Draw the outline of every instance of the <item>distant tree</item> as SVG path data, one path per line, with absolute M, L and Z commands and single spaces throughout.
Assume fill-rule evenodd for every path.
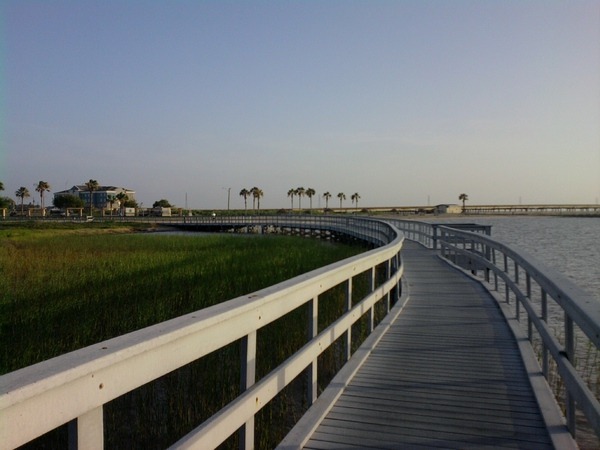
M 259 188 L 255 186 L 249 190 L 250 194 L 252 197 L 253 204 L 252 206 L 254 211 L 256 208 L 256 198 L 255 191 L 259 189 Z
M 328 202 L 329 200 L 332 196 L 330 192 L 328 191 L 324 193 L 323 196 L 325 198 L 326 204 L 325 208 L 328 209 Z
M 16 198 L 21 198 L 21 211 L 23 211 L 24 207 L 24 199 L 30 197 L 30 193 L 26 187 L 20 187 L 15 193 Z
M 293 211 L 293 202 L 294 196 L 295 196 L 297 192 L 296 190 L 292 188 L 293 189 L 288 190 L 287 195 L 287 196 L 291 198 L 291 208 Z
M 298 196 L 299 208 L 301 211 L 301 198 L 305 195 L 305 191 L 306 192 L 304 187 L 298 187 L 296 190 L 296 195 Z
M 352 193 L 351 199 L 352 203 L 356 203 L 356 207 L 358 210 L 358 200 L 361 198 L 359 194 L 358 193 L 354 193 L 353 195 Z
M 44 194 L 45 192 L 49 192 L 50 188 L 50 184 L 44 181 L 39 181 L 35 188 L 35 190 L 39 193 L 40 197 L 40 202 L 41 208 L 43 211 L 44 207 Z
M 244 188 L 240 191 L 239 195 L 244 199 L 245 212 L 247 209 L 247 199 L 251 194 L 251 192 L 245 188 Z
M 83 208 L 85 205 L 84 201 L 79 197 L 71 194 L 64 195 L 59 195 L 54 197 L 53 202 L 54 206 L 61 209 L 70 208 Z
M 458 198 L 462 201 L 462 213 L 466 213 L 466 206 L 465 204 L 468 199 L 468 195 L 465 193 L 461 193 Z
M 339 197 L 340 203 L 340 210 L 342 207 L 342 201 L 346 199 L 345 193 L 341 192 L 337 194 L 338 199 Z
M 14 209 L 15 202 L 11 198 L 5 197 L 0 197 L 0 208 L 13 209 Z
M 116 197 L 117 196 L 113 194 L 109 194 L 108 196 L 107 194 L 107 202 L 110 206 L 110 214 L 112 217 L 113 213 L 113 209 L 115 201 L 117 201 Z
M 0 197 L 0 208 L 9 208 L 10 206 L 10 199 L 6 197 Z M 0 180 L 0 191 L 2 191 L 4 190 L 4 186 L 2 182 Z
M 100 186 L 98 182 L 96 180 L 90 179 L 85 185 L 87 189 L 89 192 L 89 199 L 90 215 L 92 215 L 93 205 L 93 193 L 98 190 Z
M 305 192 L 305 195 L 309 198 L 310 208 L 312 211 L 312 198 L 316 193 L 316 191 L 312 188 L 307 188 Z
M 160 207 L 166 207 L 164 208 L 172 207 L 168 200 L 164 199 L 160 199 L 162 200 L 155 201 L 153 204 L 153 208 Z
M 124 192 L 119 192 L 116 196 L 116 198 L 119 202 L 120 214 L 123 215 L 123 207 L 124 209 L 126 203 L 129 199 L 128 195 Z
M 253 187 L 251 191 L 253 198 L 253 208 L 255 208 L 255 203 L 257 208 L 259 211 L 260 209 L 260 200 L 264 195 L 263 191 L 259 188 L 257 187 Z
M 8 203 L 7 200 L 9 200 L 5 197 L 0 197 L 0 208 L 7 208 Z M 4 189 L 3 181 L 2 183 L 0 180 L 0 191 L 3 191 Z

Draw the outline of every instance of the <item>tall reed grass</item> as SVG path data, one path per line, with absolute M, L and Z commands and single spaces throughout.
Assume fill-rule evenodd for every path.
M 114 229 L 95 230 L 85 229 L 0 229 L 0 343 L 0 373 L 4 373 L 263 288 L 318 267 L 359 253 L 363 248 L 295 237 L 271 236 L 205 235 L 201 236 L 148 234 L 120 234 Z M 164 448 L 192 429 L 238 395 L 240 366 L 239 345 L 233 344 L 112 402 L 105 406 L 106 440 L 108 448 Z M 305 309 L 300 309 L 259 331 L 258 376 L 264 375 L 305 343 Z M 284 435 L 295 415 L 302 413 L 304 381 L 300 379 L 257 417 L 257 448 L 269 448 Z M 324 295 L 320 303 L 323 317 L 338 315 L 345 299 L 343 288 Z M 65 444 L 66 434 L 64 427 L 32 443 L 31 448 L 51 448 Z M 343 363 L 335 351 L 323 357 L 326 372 Z M 355 296 L 366 289 L 367 281 L 356 281 Z M 235 447 L 235 436 L 225 447 Z

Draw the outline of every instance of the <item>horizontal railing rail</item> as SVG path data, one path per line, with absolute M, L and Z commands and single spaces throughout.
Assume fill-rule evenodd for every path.
M 547 267 L 532 256 L 522 251 L 517 251 L 484 235 L 454 228 L 450 226 L 439 226 L 437 240 L 442 256 L 461 267 L 481 277 L 490 291 L 498 292 L 504 290 L 502 301 L 512 306 L 514 317 L 525 327 L 530 343 L 535 347 L 539 347 L 539 356 L 540 369 L 550 384 L 555 386 L 555 394 L 560 395 L 559 389 L 564 389 L 564 399 L 557 398 L 558 402 L 563 405 L 568 428 L 572 435 L 576 435 L 576 423 L 581 419 L 576 413 L 578 409 L 584 414 L 588 426 L 600 437 L 599 369 L 596 356 L 587 361 L 583 355 L 591 352 L 597 355 L 600 348 L 600 304 L 589 294 L 582 290 L 560 273 Z M 404 224 L 397 224 L 400 229 L 405 230 Z M 550 377 L 558 377 L 553 382 Z
M 404 237 L 393 225 L 377 220 L 354 218 L 273 218 L 257 217 L 250 221 L 253 225 L 306 226 L 340 231 L 375 244 L 386 244 L 354 257 L 332 264 L 248 295 L 244 296 L 27 367 L 0 377 L 0 449 L 15 448 L 64 424 L 70 423 L 77 448 L 104 448 L 104 407 L 107 403 L 234 342 L 240 344 L 242 392 L 235 400 L 176 443 L 173 448 L 215 448 L 240 429 L 241 445 L 246 448 L 253 448 L 255 415 L 299 374 L 306 371 L 309 378 L 307 397 L 310 403 L 317 398 L 317 358 L 338 339 L 345 339 L 346 359 L 351 357 L 352 325 L 366 316 L 371 332 L 375 325 L 375 306 L 383 303 L 388 312 L 401 293 L 401 279 L 403 271 L 400 254 Z M 257 333 L 268 324 L 285 316 L 299 307 L 307 307 L 308 319 L 305 325 L 309 339 L 301 349 L 261 379 L 256 379 Z M 337 286 L 344 286 L 347 298 L 345 313 L 319 331 L 318 296 Z M 353 278 L 366 273 L 371 283 L 367 294 L 357 301 L 352 301 Z M 383 266 L 385 276 L 379 281 L 376 275 Z

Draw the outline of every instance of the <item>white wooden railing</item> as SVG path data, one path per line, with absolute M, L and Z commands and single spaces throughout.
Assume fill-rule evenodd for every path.
M 600 303 L 561 274 L 547 267 L 532 256 L 522 251 L 517 251 L 488 237 L 484 228 L 479 229 L 483 234 L 460 230 L 452 227 L 421 222 L 399 221 L 390 221 L 404 232 L 407 238 L 417 240 L 432 248 L 440 248 L 443 257 L 482 278 L 485 287 L 494 292 L 504 292 L 500 300 L 512 306 L 511 315 L 524 326 L 529 340 L 539 351 L 540 368 L 546 379 L 559 376 L 559 381 L 548 380 L 555 386 L 564 386 L 564 399 L 558 398 L 559 403 L 564 405 L 568 428 L 572 435 L 576 435 L 576 408 L 580 410 L 587 420 L 587 428 L 591 428 L 600 438 L 600 404 L 598 400 L 600 381 L 598 354 L 600 347 Z
M 240 342 L 242 347 L 241 378 L 243 385 L 241 395 L 174 445 L 174 448 L 213 448 L 241 429 L 242 446 L 252 449 L 254 438 L 254 418 L 258 411 L 299 374 L 307 370 L 309 378 L 307 397 L 313 402 L 317 395 L 317 357 L 339 337 L 346 340 L 346 358 L 350 358 L 351 326 L 366 315 L 373 330 L 375 305 L 384 302 L 388 312 L 401 293 L 400 283 L 403 271 L 400 258 L 403 237 L 394 226 L 381 221 L 351 217 L 314 219 L 298 217 L 291 219 L 276 218 L 267 220 L 263 216 L 253 223 L 306 226 L 346 233 L 380 246 L 360 255 L 327 266 L 259 291 L 52 359 L 2 376 L 0 380 L 0 449 L 15 448 L 64 424 L 71 423 L 77 448 L 101 449 L 104 445 L 103 407 L 109 402 L 193 361 L 232 343 Z M 311 338 L 300 350 L 261 379 L 255 380 L 257 334 L 261 328 L 304 305 L 310 313 L 305 327 Z M 346 312 L 323 330 L 317 330 L 319 296 L 333 287 L 345 286 L 347 298 Z M 352 300 L 353 277 L 368 273 L 371 279 L 369 293 L 357 302 Z M 383 266 L 386 270 L 385 280 L 376 286 L 375 270 Z

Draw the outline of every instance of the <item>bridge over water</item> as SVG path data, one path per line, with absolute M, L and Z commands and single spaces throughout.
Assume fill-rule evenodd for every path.
M 255 415 L 301 374 L 307 379 L 305 396 L 311 406 L 279 445 L 283 448 L 576 448 L 575 435 L 600 434 L 597 374 L 589 378 L 577 357 L 581 347 L 597 351 L 600 344 L 600 304 L 563 277 L 527 256 L 489 238 L 486 227 L 463 225 L 450 227 L 419 222 L 332 216 L 249 217 L 182 220 L 172 225 L 232 231 L 299 233 L 327 239 L 345 236 L 370 242 L 372 250 L 250 294 L 17 371 L 0 377 L 0 448 L 14 448 L 68 422 L 74 448 L 104 448 L 104 404 L 231 343 L 241 347 L 240 396 L 174 444 L 173 448 L 215 448 L 237 433 L 241 448 L 254 448 Z M 263 328 L 300 307 L 307 311 L 306 344 L 263 377 L 256 377 L 257 338 Z M 341 341 L 346 363 L 324 391 L 319 392 L 319 355 Z M 332 323 L 319 322 L 319 298 L 330 289 L 341 286 L 346 292 L 346 309 Z M 371 334 L 354 350 L 353 325 L 364 320 Z M 353 288 L 359 278 L 368 280 L 368 293 L 358 299 Z M 563 325 L 557 329 L 552 323 L 558 310 Z M 379 321 L 377 310 L 386 312 Z

